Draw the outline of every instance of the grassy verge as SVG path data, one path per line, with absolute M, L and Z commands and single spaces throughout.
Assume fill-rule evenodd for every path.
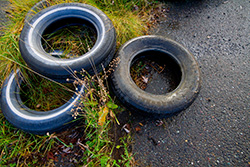
M 114 132 L 112 128 L 115 124 L 120 124 L 115 115 L 123 110 L 114 103 L 109 94 L 107 85 L 105 84 L 107 76 L 110 71 L 108 71 L 102 75 L 89 76 L 83 72 L 83 76 L 88 76 L 82 81 L 91 86 L 86 95 L 82 100 L 82 113 L 74 112 L 75 117 L 77 114 L 81 123 L 77 126 L 68 131 L 56 134 L 49 134 L 46 136 L 41 136 L 29 134 L 15 128 L 4 118 L 0 112 L 0 166 L 52 166 L 56 163 L 59 163 L 59 159 L 66 156 L 73 164 L 92 166 L 131 166 L 133 159 L 127 148 L 130 137 L 126 135 L 118 140 L 120 141 L 115 143 L 113 134 Z M 38 109 L 39 108 L 44 111 L 61 105 L 58 101 L 49 99 L 46 93 L 50 93 L 50 97 L 62 97 L 57 92 L 50 90 L 65 89 L 66 99 L 68 90 L 63 86 L 48 80 L 40 78 L 29 69 L 21 57 L 18 47 L 18 40 L 24 23 L 24 19 L 27 13 L 30 9 L 38 0 L 28 0 L 24 1 L 18 0 L 10 0 L 11 4 L 9 10 L 10 23 L 3 29 L 4 35 L 0 37 L 0 88 L 4 80 L 9 74 L 13 70 L 20 68 L 26 76 L 27 84 L 24 93 L 25 98 L 27 98 L 27 105 L 32 108 Z M 158 4 L 150 0 L 134 0 L 130 1 L 126 0 L 106 0 L 102 1 L 94 0 L 50 0 L 51 5 L 67 2 L 75 2 L 86 3 L 101 9 L 112 21 L 115 27 L 117 34 L 117 47 L 130 39 L 147 33 L 151 21 L 153 8 Z M 60 45 L 55 42 L 54 38 L 51 38 L 55 48 L 54 49 L 60 48 Z M 114 156 L 115 150 L 120 150 L 121 156 Z M 71 40 L 66 40 L 64 37 L 63 43 Z M 59 98 L 54 98 L 60 101 L 63 100 Z M 39 79 L 40 85 L 36 84 Z M 67 47 L 70 45 L 65 45 L 61 47 Z

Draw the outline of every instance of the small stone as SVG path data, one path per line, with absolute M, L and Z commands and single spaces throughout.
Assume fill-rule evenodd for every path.
M 36 107 L 37 109 L 41 108 L 41 104 L 37 104 Z
M 206 98 L 207 101 L 210 102 L 211 102 L 211 99 L 210 98 Z

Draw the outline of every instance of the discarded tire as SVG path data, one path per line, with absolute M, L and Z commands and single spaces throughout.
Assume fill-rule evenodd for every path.
M 68 123 L 73 120 L 72 113 L 71 111 L 76 109 L 79 103 L 80 98 L 83 94 L 85 89 L 84 85 L 79 88 L 79 93 L 74 95 L 69 101 L 60 107 L 53 110 L 48 111 L 44 112 L 32 110 L 25 106 L 22 101 L 20 95 L 20 86 L 22 79 L 19 69 L 16 73 L 12 72 L 8 78 L 7 78 L 3 84 L 1 92 L 1 97 L 0 102 L 2 106 L 1 110 L 7 120 L 11 123 L 16 127 L 21 129 L 27 132 L 43 135 L 48 132 L 52 133 L 53 132 L 62 130 L 73 124 Z
M 107 66 L 113 57 L 116 46 L 116 37 L 115 30 L 109 18 L 100 10 L 89 5 L 77 3 L 65 3 L 46 8 L 35 15 L 24 26 L 20 36 L 19 45 L 20 51 L 23 58 L 30 68 L 39 73 L 50 78 L 61 82 L 65 82 L 66 78 L 72 78 L 73 71 L 80 71 L 83 69 L 94 75 L 95 68 L 99 72 L 103 67 Z M 67 59 L 61 59 L 51 55 L 44 50 L 41 42 L 43 33 L 55 31 L 68 25 L 81 25 L 83 24 L 93 26 L 97 34 L 97 39 L 92 49 L 85 54 L 78 57 Z
M 200 87 L 200 73 L 198 65 L 195 59 L 191 53 L 186 49 L 175 41 L 161 37 L 157 36 L 140 36 L 142 37 L 135 38 L 125 43 L 118 51 L 117 56 L 119 58 L 120 62 L 115 69 L 114 73 L 111 76 L 111 86 L 115 94 L 118 98 L 124 105 L 130 109 L 137 111 L 143 111 L 148 113 L 159 114 L 168 114 L 177 112 L 182 110 L 186 108 L 193 102 L 199 91 Z M 175 61 L 178 65 L 180 69 L 181 73 L 180 82 L 176 88 L 170 92 L 163 95 L 158 95 L 146 92 L 138 87 L 132 79 L 130 75 L 130 67 L 136 56 L 143 55 L 143 53 L 149 51 L 152 53 L 160 52 L 165 56 L 169 57 Z

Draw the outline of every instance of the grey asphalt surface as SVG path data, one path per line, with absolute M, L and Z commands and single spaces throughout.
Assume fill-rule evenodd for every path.
M 188 109 L 173 117 L 163 120 L 163 125 L 157 126 L 161 122 L 142 116 L 133 116 L 130 120 L 133 127 L 141 126 L 141 131 L 134 133 L 134 137 L 133 152 L 138 166 L 150 166 L 154 167 L 177 166 L 250 166 L 250 76 L 250 0 L 203 0 L 189 1 L 168 2 L 167 16 L 166 21 L 160 23 L 158 27 L 153 30 L 152 34 L 161 35 L 175 40 L 183 45 L 193 53 L 197 60 L 200 66 L 202 77 L 202 85 L 200 93 L 195 101 Z M 4 12 L 0 9 L 0 18 L 1 24 L 4 23 Z M 0 8 L 6 4 L 6 1 L 0 0 Z
M 6 19 L 6 14 L 4 10 L 6 7 L 8 3 L 6 0 L 0 0 L 0 27 L 4 26 L 6 22 L 7 18 Z M 1 35 L 1 31 L 0 33 Z
M 187 109 L 176 116 L 164 120 L 163 126 L 157 126 L 158 122 L 154 120 L 150 120 L 146 117 L 138 116 L 132 119 L 133 127 L 140 126 L 139 123 L 143 123 L 140 132 L 134 134 L 135 142 L 132 149 L 139 166 L 151 166 L 155 167 L 176 166 L 238 166 L 245 167 L 250 165 L 250 57 L 250 0 L 225 0 L 221 1 L 209 0 L 190 1 L 167 2 L 167 19 L 158 26 L 152 33 L 170 38 L 180 43 L 193 53 L 200 66 L 202 77 L 201 91 L 194 103 Z

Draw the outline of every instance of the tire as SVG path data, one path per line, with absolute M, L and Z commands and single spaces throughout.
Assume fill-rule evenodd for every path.
M 194 100 L 198 93 L 200 89 L 200 71 L 197 63 L 193 55 L 186 49 L 175 41 L 165 38 L 158 36 L 140 36 L 142 37 L 135 38 L 125 43 L 118 51 L 117 56 L 119 58 L 120 62 L 111 76 L 111 87 L 114 93 L 117 97 L 124 105 L 124 106 L 133 111 L 142 111 L 145 113 L 160 115 L 165 114 L 172 114 L 178 112 L 187 108 Z M 161 52 L 175 60 L 179 67 L 181 71 L 181 76 L 179 85 L 172 91 L 163 95 L 158 95 L 147 92 L 141 89 L 135 84 L 130 75 L 130 69 L 132 62 L 137 55 L 146 51 L 156 52 L 160 51 Z
M 86 4 L 76 3 L 65 3 L 48 7 L 38 13 L 27 23 L 24 26 L 20 36 L 19 45 L 20 51 L 23 58 L 30 68 L 39 73 L 45 76 L 60 82 L 66 82 L 66 78 L 73 78 L 74 72 L 72 71 L 80 71 L 83 69 L 90 73 L 91 75 L 101 71 L 105 67 L 107 66 L 112 59 L 114 55 L 116 47 L 116 33 L 111 21 L 103 12 L 98 9 Z M 85 54 L 75 58 L 67 59 L 62 59 L 52 56 L 43 49 L 41 40 L 42 40 L 41 34 L 45 32 L 52 32 L 68 25 L 79 25 L 87 23 L 94 27 L 97 33 L 97 39 L 95 44 L 91 50 Z
M 22 79 L 19 69 L 17 72 L 12 72 L 8 78 L 4 82 L 1 92 L 1 97 L 0 102 L 2 106 L 2 112 L 8 121 L 16 127 L 30 133 L 42 135 L 46 134 L 47 132 L 52 133 L 56 131 L 60 131 L 72 125 L 74 123 L 70 123 L 73 119 L 71 111 L 76 109 L 79 104 L 80 98 L 84 93 L 85 87 L 83 84 L 79 89 L 79 93 L 76 95 L 75 93 L 73 96 L 68 102 L 56 109 L 44 112 L 32 110 L 25 106 L 22 101 L 20 95 L 20 86 Z

